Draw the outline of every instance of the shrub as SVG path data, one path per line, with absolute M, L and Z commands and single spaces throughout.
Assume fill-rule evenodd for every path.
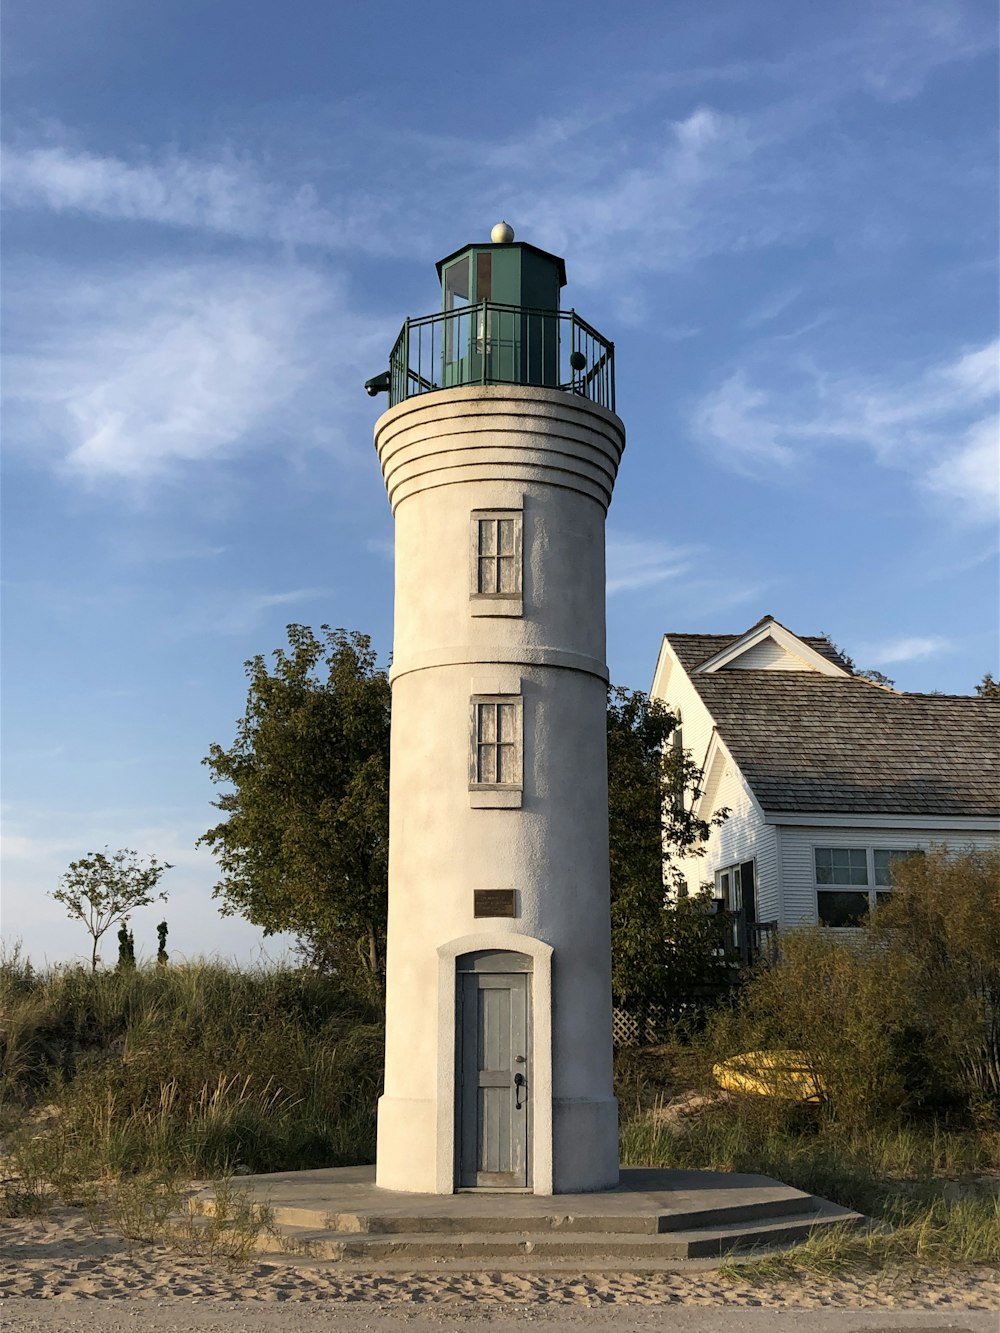
M 894 869 L 894 890 L 888 902 L 875 913 L 871 927 L 872 941 L 886 967 L 897 979 L 909 1005 L 911 1037 L 920 1059 L 932 1069 L 937 1080 L 979 1109 L 1000 1111 L 1000 849 L 951 853 L 939 846 L 924 856 L 908 858 Z
M 781 935 L 779 962 L 751 973 L 731 1009 L 719 1011 L 710 1023 L 708 1041 L 717 1060 L 756 1050 L 796 1050 L 822 1087 L 828 1116 L 860 1128 L 890 1118 L 961 1111 L 979 1116 L 1000 1111 L 1000 852 L 967 851 L 956 855 L 941 847 L 897 865 L 892 899 L 876 911 L 867 930 L 846 937 L 825 928 L 802 928 Z

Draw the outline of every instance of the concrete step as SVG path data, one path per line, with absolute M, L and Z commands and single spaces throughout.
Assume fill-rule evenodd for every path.
M 634 1263 L 714 1257 L 743 1250 L 785 1248 L 804 1240 L 815 1229 L 837 1224 L 863 1228 L 868 1222 L 861 1214 L 814 1199 L 811 1213 L 765 1215 L 722 1223 L 645 1234 L 631 1230 L 615 1230 L 607 1227 L 608 1218 L 600 1218 L 601 1226 L 594 1230 L 537 1229 L 538 1219 L 522 1231 L 506 1230 L 484 1232 L 478 1227 L 460 1232 L 350 1232 L 279 1223 L 277 1236 L 262 1235 L 257 1245 L 261 1252 L 314 1259 L 361 1260 L 403 1259 L 417 1263 L 463 1260 L 475 1263 L 532 1257 L 537 1260 L 564 1259 L 586 1262 L 612 1259 Z
M 606 1211 L 549 1212 L 541 1215 L 537 1210 L 508 1213 L 477 1212 L 475 1216 L 449 1214 L 442 1209 L 436 1213 L 397 1211 L 390 1213 L 368 1212 L 329 1212 L 321 1209 L 282 1205 L 270 1205 L 270 1215 L 277 1225 L 342 1233 L 417 1234 L 447 1235 L 474 1232 L 490 1234 L 555 1232 L 564 1233 L 601 1233 L 649 1235 L 708 1228 L 764 1218 L 815 1213 L 822 1201 L 796 1190 L 788 1189 L 757 1200 L 699 1207 L 695 1210 L 610 1213 Z M 205 1211 L 211 1211 L 211 1199 L 204 1200 Z
M 510 1191 L 430 1195 L 377 1188 L 372 1166 L 283 1173 L 242 1178 L 236 1186 L 245 1200 L 271 1216 L 277 1234 L 260 1237 L 263 1251 L 306 1261 L 436 1267 L 445 1264 L 475 1268 L 510 1259 L 523 1269 L 529 1255 L 533 1267 L 584 1263 L 593 1267 L 625 1263 L 647 1269 L 703 1260 L 740 1250 L 777 1250 L 796 1244 L 815 1229 L 837 1223 L 866 1227 L 867 1221 L 858 1214 L 764 1176 L 722 1172 L 623 1167 L 619 1187 L 608 1191 L 544 1196 Z M 193 1211 L 213 1212 L 215 1189 L 207 1185 L 190 1200 Z

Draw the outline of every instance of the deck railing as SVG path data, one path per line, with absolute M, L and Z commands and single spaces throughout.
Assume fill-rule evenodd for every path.
M 542 310 L 485 301 L 480 304 L 406 320 L 390 356 L 389 391 L 390 406 L 420 394 L 468 384 L 508 384 L 558 388 L 615 411 L 614 346 L 573 311 Z

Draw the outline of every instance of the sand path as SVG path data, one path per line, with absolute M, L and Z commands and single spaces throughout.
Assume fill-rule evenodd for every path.
M 981 1271 L 959 1275 L 922 1272 L 918 1280 L 893 1274 L 827 1279 L 805 1275 L 792 1282 L 753 1282 L 723 1277 L 706 1266 L 642 1274 L 614 1271 L 575 1272 L 565 1267 L 536 1272 L 471 1272 L 443 1266 L 438 1271 L 368 1270 L 331 1263 L 255 1259 L 246 1267 L 230 1273 L 224 1263 L 186 1257 L 156 1246 L 134 1246 L 111 1234 L 94 1235 L 80 1211 L 65 1209 L 41 1219 L 5 1219 L 1 1287 L 4 1328 L 66 1333 L 70 1330 L 201 1330 L 205 1333 L 320 1328 L 349 1332 L 419 1326 L 461 1329 L 483 1324 L 499 1331 L 538 1324 L 550 1331 L 610 1326 L 620 1329 L 670 1328 L 682 1333 L 803 1330 L 868 1333 L 875 1329 L 1000 1333 L 1000 1283 L 995 1272 Z

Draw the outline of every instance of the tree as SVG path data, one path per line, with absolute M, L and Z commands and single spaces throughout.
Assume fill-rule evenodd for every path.
M 49 895 L 67 909 L 69 915 L 83 923 L 92 941 L 91 965 L 94 972 L 97 968 L 99 941 L 111 926 L 122 921 L 135 910 L 158 900 L 166 901 L 166 892 L 156 892 L 160 877 L 173 866 L 149 856 L 146 865 L 135 851 L 123 848 L 111 854 L 106 846 L 105 852 L 94 852 L 72 863 L 60 881 L 60 887 Z
M 157 937 L 158 943 L 157 947 L 156 962 L 158 966 L 163 967 L 167 964 L 169 957 L 166 946 L 168 931 L 168 925 L 166 919 L 157 925 Z
M 729 812 L 722 809 L 705 821 L 691 809 L 701 792 L 702 773 L 688 752 L 672 742 L 678 719 L 660 702 L 643 693 L 612 686 L 608 698 L 609 845 L 611 878 L 612 988 L 616 1004 L 643 1015 L 649 1004 L 660 1001 L 674 988 L 679 991 L 693 983 L 692 967 L 702 975 L 717 940 L 700 902 L 677 900 L 686 889 L 678 862 L 682 857 L 702 854 L 712 829 L 723 823 Z
M 272 668 L 261 654 L 245 663 L 249 686 L 246 712 L 238 724 L 236 739 L 228 749 L 214 743 L 205 761 L 215 782 L 229 787 L 214 804 L 227 816 L 198 840 L 214 851 L 224 875 L 214 891 L 224 915 L 241 914 L 270 933 L 287 930 L 297 935 L 310 960 L 383 987 L 387 901 L 390 689 L 367 636 L 322 625 L 319 638 L 307 626 L 288 626 L 288 648 L 274 651 Z
M 891 689 L 895 689 L 895 680 L 889 677 L 884 673 L 874 668 L 869 668 L 865 669 L 857 669 L 853 672 L 857 677 L 868 680 L 872 683 Z
M 134 936 L 128 927 L 128 921 L 124 920 L 118 932 L 118 960 L 117 967 L 119 971 L 135 970 L 136 962 Z
M 995 699 L 1000 698 L 1000 681 L 995 680 L 991 672 L 986 672 L 981 681 L 975 687 L 976 694 L 981 697 Z

